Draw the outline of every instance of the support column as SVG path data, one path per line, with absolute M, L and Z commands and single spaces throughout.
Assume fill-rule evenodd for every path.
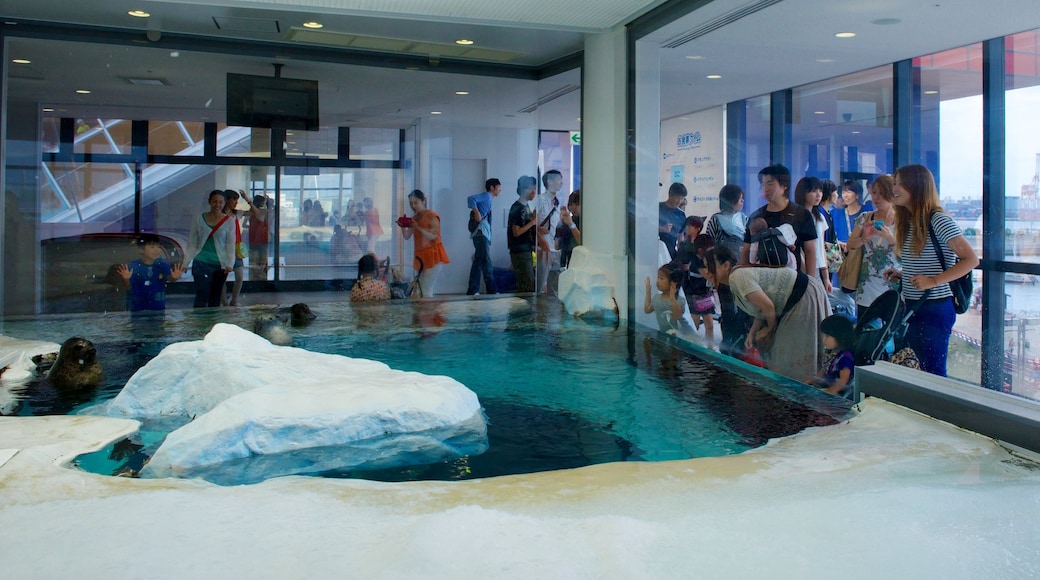
M 625 28 L 587 35 L 584 50 L 582 116 L 582 245 L 594 253 L 612 257 L 613 270 L 610 274 L 615 282 L 615 293 L 621 317 L 627 319 L 629 278 L 627 262 L 627 233 L 629 229 L 627 206 L 626 110 L 627 68 Z

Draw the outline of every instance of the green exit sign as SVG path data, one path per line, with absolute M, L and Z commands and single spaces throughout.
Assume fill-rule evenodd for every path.
M 570 140 L 573 145 L 581 145 L 581 132 L 570 132 Z

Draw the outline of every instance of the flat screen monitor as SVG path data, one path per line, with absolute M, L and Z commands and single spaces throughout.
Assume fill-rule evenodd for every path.
M 266 77 L 233 73 L 227 73 L 227 125 L 246 127 L 317 131 L 319 127 L 318 81 L 276 77 Z

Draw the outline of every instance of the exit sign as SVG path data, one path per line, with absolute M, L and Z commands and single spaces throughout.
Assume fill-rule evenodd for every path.
M 570 141 L 572 145 L 581 145 L 581 132 L 570 132 Z

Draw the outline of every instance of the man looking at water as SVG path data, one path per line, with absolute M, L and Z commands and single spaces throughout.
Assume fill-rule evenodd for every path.
M 467 207 L 471 210 L 472 219 L 478 223 L 477 227 L 471 234 L 475 251 L 468 281 L 467 295 L 479 295 L 481 275 L 483 276 L 486 294 L 497 294 L 497 287 L 493 277 L 492 264 L 490 255 L 491 235 L 491 215 L 493 198 L 498 196 L 501 190 L 501 181 L 496 178 L 490 178 L 485 183 L 485 192 L 467 197 Z

